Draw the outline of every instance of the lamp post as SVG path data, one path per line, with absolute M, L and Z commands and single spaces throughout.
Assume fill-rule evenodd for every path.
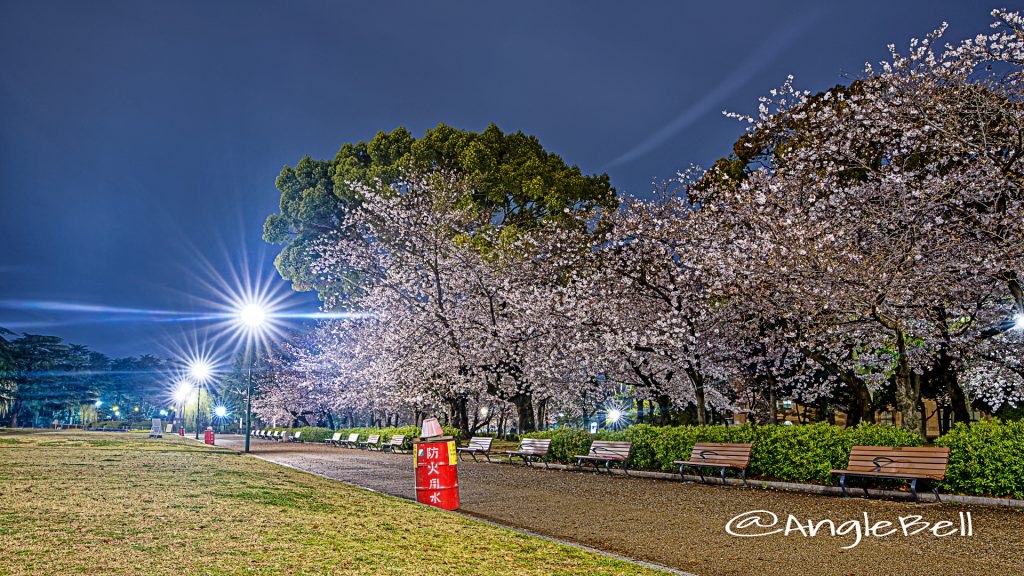
M 184 380 L 178 381 L 178 383 L 174 393 L 174 399 L 176 403 L 180 408 L 175 410 L 177 417 L 180 411 L 182 429 L 184 429 L 185 423 L 184 405 L 192 391 L 192 384 Z
M 246 331 L 246 355 L 249 361 L 248 372 L 246 400 L 245 434 L 244 451 L 250 453 L 251 422 L 253 383 L 253 375 L 255 359 L 253 347 L 253 342 L 257 334 L 263 327 L 267 314 L 266 310 L 259 303 L 250 303 L 238 309 L 238 320 Z
M 205 360 L 201 359 L 197 359 L 190 362 L 189 367 L 190 374 L 196 385 L 197 391 L 197 410 L 195 420 L 195 439 L 199 440 L 200 415 L 202 386 L 211 376 L 212 370 L 210 364 Z

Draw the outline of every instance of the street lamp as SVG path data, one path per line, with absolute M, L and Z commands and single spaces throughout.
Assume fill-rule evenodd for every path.
M 251 424 L 253 377 L 255 358 L 253 347 L 254 340 L 265 327 L 267 316 L 267 309 L 258 302 L 250 302 L 240 307 L 237 312 L 237 321 L 242 329 L 246 332 L 246 354 L 249 360 L 246 402 L 245 435 L 244 452 L 250 453 Z
M 185 380 L 182 380 L 178 382 L 173 395 L 176 405 L 180 407 L 181 423 L 182 435 L 185 425 L 184 404 L 188 399 L 192 390 L 192 384 Z M 175 409 L 176 418 L 180 410 Z
M 197 410 L 195 418 L 195 439 L 199 440 L 200 414 L 200 403 L 201 399 L 202 385 L 211 378 L 212 372 L 212 368 L 209 362 L 204 359 L 200 358 L 189 361 L 189 373 L 196 385 L 197 389 Z

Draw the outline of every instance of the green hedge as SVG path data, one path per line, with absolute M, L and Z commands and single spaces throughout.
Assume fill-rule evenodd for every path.
M 1024 421 L 1002 421 L 994 419 L 970 424 L 959 423 L 946 434 L 935 441 L 935 445 L 950 448 L 950 461 L 946 479 L 941 485 L 947 491 L 978 495 L 988 495 L 1024 499 Z
M 788 426 L 783 425 L 726 427 L 718 426 L 689 426 L 659 427 L 643 424 L 631 426 L 621 431 L 601 431 L 593 436 L 582 430 L 565 428 L 523 435 L 532 438 L 552 438 L 551 455 L 553 460 L 567 464 L 576 455 L 588 453 L 592 439 L 633 441 L 632 468 L 674 471 L 679 469 L 672 461 L 688 458 L 695 442 L 753 443 L 749 474 L 760 477 L 800 482 L 835 483 L 836 479 L 828 472 L 832 469 L 846 467 L 852 445 L 921 446 L 922 438 L 900 428 L 878 425 L 863 424 L 854 428 L 844 429 L 825 423 Z
M 302 431 L 301 442 L 321 443 L 325 440 L 330 438 L 336 433 L 340 433 L 342 439 L 346 439 L 350 434 L 359 433 L 359 441 L 366 441 L 370 435 L 376 434 L 381 435 L 381 443 L 386 443 L 395 435 L 402 435 L 406 436 L 403 448 L 411 450 L 412 439 L 418 437 L 421 431 L 419 427 L 413 426 L 377 428 L 369 427 L 343 428 L 332 430 L 328 428 L 316 427 L 288 428 L 284 427 L 270 428 L 264 429 L 271 431 L 287 431 L 293 435 L 298 431 Z M 453 436 L 458 442 L 461 438 L 461 433 L 457 428 L 443 427 L 443 431 L 446 436 Z

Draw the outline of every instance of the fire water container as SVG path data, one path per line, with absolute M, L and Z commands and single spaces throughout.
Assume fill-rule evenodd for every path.
M 459 496 L 456 443 L 452 437 L 438 437 L 434 438 L 413 440 L 416 500 L 420 503 L 447 510 L 456 510 L 459 506 Z
M 205 444 L 210 445 L 215 445 L 215 437 L 214 432 L 212 427 L 208 427 L 205 432 L 204 439 Z

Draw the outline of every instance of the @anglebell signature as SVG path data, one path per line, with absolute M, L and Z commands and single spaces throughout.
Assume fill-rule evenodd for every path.
M 919 515 L 900 516 L 894 521 L 880 520 L 873 522 L 866 511 L 862 519 L 837 522 L 830 519 L 815 520 L 811 519 L 801 519 L 792 514 L 788 514 L 784 525 L 780 525 L 779 515 L 767 510 L 753 510 L 741 513 L 729 520 L 725 527 L 726 533 L 738 537 L 760 537 L 774 535 L 812 537 L 820 535 L 852 538 L 853 542 L 841 548 L 851 549 L 857 546 L 866 538 L 881 538 L 894 535 L 913 536 L 920 534 L 930 535 L 940 538 L 952 536 L 973 537 L 973 521 L 970 512 L 959 512 L 959 521 L 943 520 L 932 522 Z

